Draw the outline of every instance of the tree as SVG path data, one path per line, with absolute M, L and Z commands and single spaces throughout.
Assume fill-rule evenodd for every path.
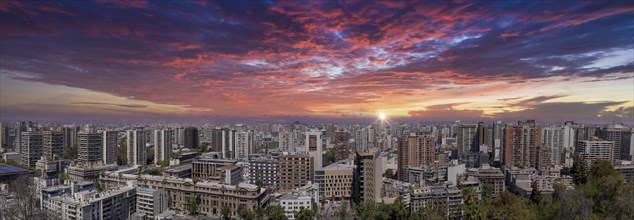
M 170 166 L 170 161 L 168 160 L 163 160 L 165 161 L 161 161 L 159 165 L 162 167 L 166 167 Z
M 464 208 L 467 220 L 468 219 L 485 219 L 484 215 L 479 204 L 478 199 L 477 193 L 473 187 L 470 187 L 463 189 L 464 204 Z
M 63 151 L 63 157 L 66 159 L 77 159 L 77 155 L 78 151 L 77 146 L 68 146 L 70 147 L 65 147 Z
M 383 175 L 383 177 L 390 179 L 395 179 L 395 177 L 394 173 L 392 169 L 386 169 L 386 170 Z
M 294 216 L 296 220 L 312 220 L 315 215 L 315 214 L 312 209 L 307 209 L 302 206 L 299 211 L 294 211 Z
M 262 180 L 257 179 L 255 182 L 255 185 L 259 187 L 263 187 L 263 185 L 264 185 Z
M 482 210 L 488 210 L 493 200 L 493 186 L 492 184 L 487 182 L 488 183 L 483 184 L 482 193 L 482 203 L 481 201 Z
M 48 217 L 46 211 L 38 208 L 39 202 L 37 195 L 37 191 L 31 176 L 22 175 L 9 183 L 8 189 L 10 189 L 8 192 L 13 199 L 11 201 L 4 199 L 0 201 L 0 215 L 5 219 L 27 220 L 32 219 L 47 219 Z
M 344 201 L 339 208 L 338 212 L 335 214 L 342 219 L 342 220 L 347 219 L 348 215 L 348 204 Z
M 271 206 L 267 207 L 265 212 L 268 217 L 269 220 L 286 220 L 288 219 L 285 214 L 284 209 L 279 205 L 275 205 L 277 206 Z
M 599 179 L 603 177 L 612 176 L 619 176 L 620 174 L 619 172 L 615 170 L 611 162 L 606 160 L 596 160 L 593 164 L 590 170 L 590 178 L 593 180 Z
M 335 149 L 333 148 L 329 148 L 327 151 L 327 164 L 325 165 L 328 165 L 334 163 L 336 159 Z
M 64 183 L 63 182 L 69 178 L 68 174 L 67 174 L 64 172 L 59 172 L 58 174 L 60 181 L 60 182 Z
M 570 172 L 573 178 L 573 182 L 577 185 L 581 184 L 585 184 L 588 181 L 587 170 L 585 162 L 581 157 L 575 154 L 573 157 L 573 166 Z
M 186 209 L 190 216 L 191 215 L 196 215 L 198 211 L 198 203 L 197 198 L 193 195 L 188 199 L 188 203 L 186 205 Z
M 487 216 L 487 219 L 502 219 L 517 220 L 532 219 L 536 219 L 536 216 L 532 206 L 530 206 L 524 202 L 524 198 L 515 195 L 508 192 L 502 192 L 496 199 L 489 210 L 489 216 Z
M 254 220 L 256 216 L 255 215 L 255 214 L 248 209 L 241 207 L 238 211 L 238 213 L 239 217 L 243 220 Z
M 154 162 L 154 149 L 153 147 L 149 147 L 147 148 L 146 149 L 146 164 L 153 164 Z
M 230 220 L 231 218 L 231 211 L 228 207 L 224 206 L 223 206 L 221 210 L 221 216 L 223 220 Z
M 118 149 L 117 150 L 117 164 L 119 165 L 123 165 L 127 164 L 127 145 L 126 143 L 122 141 L 119 145 Z
M 539 204 L 542 198 L 541 192 L 538 185 L 537 181 L 533 181 L 531 184 L 532 190 L 529 198 L 531 199 L 529 200 L 535 204 Z
M 357 216 L 362 219 L 375 219 L 376 214 L 375 213 L 377 206 L 374 202 L 370 201 L 366 201 L 364 202 L 363 202 L 356 207 Z

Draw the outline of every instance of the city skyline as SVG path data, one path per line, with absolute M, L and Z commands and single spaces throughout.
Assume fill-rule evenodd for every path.
M 422 2 L 414 3 L 381 1 L 368 4 L 361 2 L 340 3 L 328 1 L 282 1 L 156 2 L 99 0 L 92 2 L 54 2 L 2 1 L 0 5 L 0 120 L 140 120 L 145 119 L 194 121 L 201 118 L 212 118 L 225 121 L 255 119 L 266 121 L 289 120 L 366 120 L 381 116 L 404 121 L 480 121 L 536 119 L 542 121 L 618 122 L 632 125 L 634 117 L 634 5 L 626 1 L 596 2 L 495 2 L 469 3 Z

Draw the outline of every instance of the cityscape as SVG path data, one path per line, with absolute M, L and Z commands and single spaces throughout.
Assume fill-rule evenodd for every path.
M 251 1 L 157 1 L 133 0 L 43 1 L 0 0 L 0 220 L 217 220 L 299 220 L 546 219 L 634 219 L 634 3 L 626 1 Z

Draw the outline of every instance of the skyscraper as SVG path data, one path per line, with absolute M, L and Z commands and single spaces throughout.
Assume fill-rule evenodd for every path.
M 43 155 L 46 159 L 50 160 L 54 160 L 55 157 L 62 157 L 63 155 L 63 135 L 61 132 L 51 131 L 44 131 L 43 133 L 42 131 L 43 137 Z
M 530 120 L 525 122 L 518 121 L 517 125 L 510 126 L 505 128 L 504 164 L 509 166 L 516 165 L 514 166 L 535 167 L 537 162 L 537 153 L 538 155 L 537 146 L 541 146 L 541 130 L 535 126 L 534 120 Z
M 551 152 L 549 152 L 551 165 L 560 165 L 562 162 L 562 155 L 564 151 L 564 140 L 565 128 L 557 126 L 549 126 L 551 127 L 546 127 L 542 129 L 542 143 L 543 145 L 542 150 L 548 148 Z
M 436 159 L 436 154 L 435 139 L 433 136 L 425 135 L 420 135 L 410 134 L 410 136 L 401 137 L 399 140 L 397 157 L 398 163 L 398 171 L 397 175 L 399 180 L 408 181 L 407 170 L 411 167 L 420 167 L 433 166 Z
M 92 132 L 81 132 L 77 134 L 78 142 L 78 157 L 79 161 L 88 162 L 93 162 L 102 161 L 102 157 L 101 153 L 103 141 L 100 133 Z
M 43 136 L 41 132 L 30 131 L 28 132 L 21 132 L 21 153 L 20 151 L 21 159 L 21 163 L 29 166 L 34 167 L 39 159 L 40 160 L 43 153 Z
M 119 142 L 118 135 L 119 131 L 103 131 L 103 147 L 102 151 L 103 155 L 103 163 L 106 164 L 113 164 L 117 163 L 118 155 L 118 140 Z
M 127 141 L 127 164 L 132 165 L 145 165 L 147 157 L 146 152 L 146 143 L 144 131 L 143 129 L 136 129 L 132 130 L 128 130 L 126 133 Z
M 168 161 L 172 158 L 172 153 L 173 137 L 174 131 L 169 129 L 164 129 L 160 130 L 154 130 L 154 163 L 158 164 L 163 161 Z

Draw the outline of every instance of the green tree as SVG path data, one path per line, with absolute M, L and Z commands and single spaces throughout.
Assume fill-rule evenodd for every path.
M 166 167 L 170 166 L 170 161 L 168 160 L 163 160 L 165 161 L 161 161 L 159 165 L 162 167 Z
M 300 207 L 299 211 L 294 211 L 294 216 L 296 220 L 312 220 L 315 215 L 315 214 L 312 209 L 307 209 L 302 206 L 303 207 Z
M 386 169 L 386 170 L 383 175 L 383 177 L 390 179 L 395 179 L 395 177 L 394 173 L 392 169 Z
M 488 210 L 493 200 L 493 186 L 492 184 L 487 182 L 488 183 L 483 184 L 482 191 L 482 200 L 481 202 L 482 210 Z
M 481 209 L 478 199 L 478 196 L 476 191 L 474 187 L 469 187 L 462 190 L 464 199 L 464 208 L 467 220 L 468 219 L 485 219 L 484 214 Z
M 254 220 L 256 216 L 255 217 L 255 213 L 254 213 L 248 209 L 243 207 L 241 207 L 238 211 L 238 213 L 239 217 L 243 220 Z
M 221 216 L 223 220 L 230 220 L 231 218 L 231 211 L 227 206 L 223 206 L 221 210 Z
M 375 211 L 377 211 L 377 207 L 376 203 L 370 201 L 367 201 L 363 202 L 356 207 L 357 216 L 362 219 L 375 219 L 376 214 Z
M 198 202 L 196 196 L 192 195 L 188 200 L 188 202 L 186 205 L 186 210 L 189 214 L 190 215 L 197 215 L 198 209 Z
M 68 173 L 67 175 L 65 172 L 59 172 L 58 175 L 61 183 L 62 181 L 62 184 L 65 180 L 69 179 Z
M 570 172 L 573 178 L 573 182 L 577 185 L 581 184 L 585 184 L 588 180 L 588 176 L 587 169 L 585 162 L 582 158 L 575 154 L 573 157 L 573 166 Z
M 262 180 L 257 179 L 255 182 L 255 185 L 259 187 L 263 187 L 264 185 Z
M 489 214 L 488 219 L 521 220 L 534 219 L 538 218 L 535 213 L 534 207 L 530 206 L 524 202 L 524 198 L 515 195 L 508 192 L 503 192 L 496 198 L 489 210 Z
M 63 157 L 66 159 L 77 159 L 77 157 L 78 151 L 77 146 L 71 146 L 69 147 L 65 147 L 63 151 Z
M 333 148 L 329 148 L 327 151 L 327 156 L 326 154 L 327 160 L 327 164 L 325 165 L 328 165 L 334 163 L 336 159 L 335 149 Z
M 529 199 L 530 197 L 530 201 L 535 204 L 539 204 L 542 198 L 542 195 L 538 185 L 537 181 L 533 181 L 531 184 L 532 189 Z
M 592 180 L 601 179 L 599 178 L 610 176 L 619 176 L 620 174 L 619 172 L 615 170 L 611 162 L 606 160 L 596 160 L 593 164 L 590 170 L 590 176 Z
M 277 206 L 271 206 L 267 207 L 266 211 L 265 211 L 267 216 L 269 220 L 286 220 L 288 219 L 285 214 L 284 209 L 279 205 L 275 205 Z
M 126 143 L 122 141 L 119 145 L 117 151 L 117 164 L 119 165 L 123 165 L 127 164 L 127 145 Z
M 339 208 L 339 209 L 336 214 L 341 220 L 347 219 L 348 215 L 348 204 L 344 201 Z

